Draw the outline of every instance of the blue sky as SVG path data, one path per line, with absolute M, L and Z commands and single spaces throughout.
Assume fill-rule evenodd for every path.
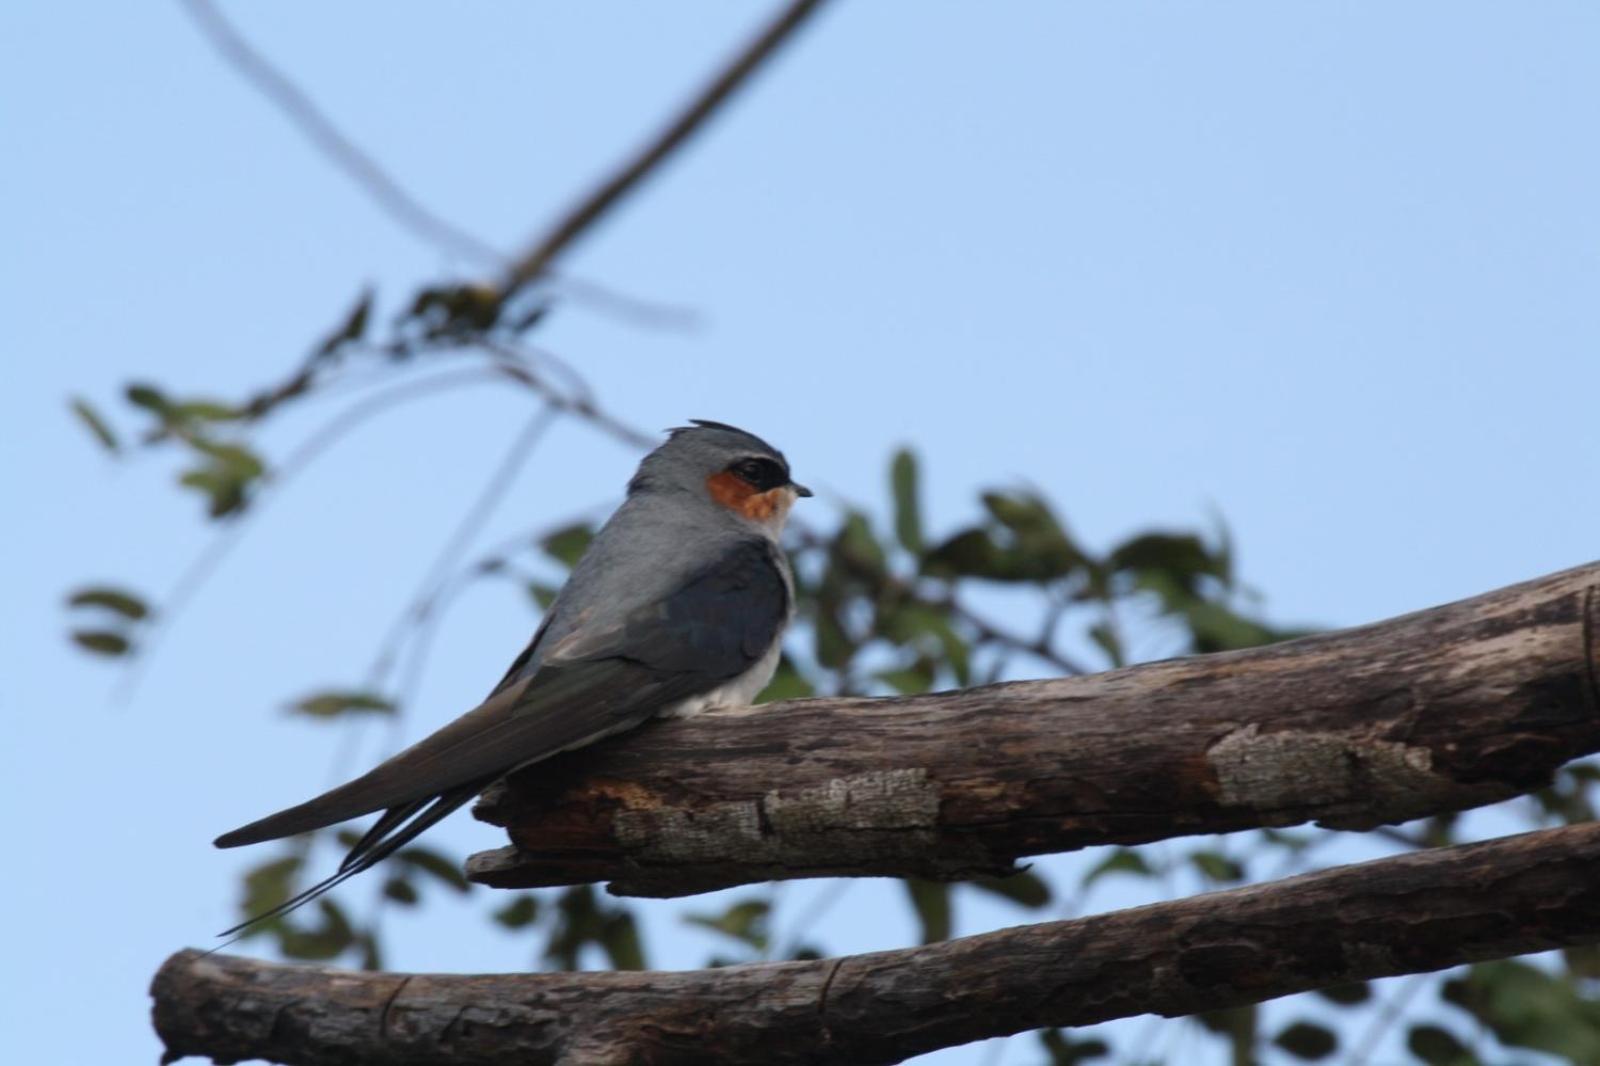
M 878 506 L 891 448 L 912 442 L 925 459 L 934 527 L 970 516 L 978 487 L 1029 482 L 1048 492 L 1083 539 L 1100 545 L 1147 525 L 1229 521 L 1245 575 L 1279 620 L 1354 625 L 1592 560 L 1598 539 L 1600 286 L 1599 8 L 1591 4 L 884 3 L 833 5 L 688 152 L 575 251 L 571 272 L 699 314 L 694 330 L 646 330 L 576 307 L 557 315 L 539 340 L 575 364 L 621 417 L 652 429 L 703 416 L 746 424 L 782 445 L 803 480 Z M 487 389 L 455 394 L 370 424 L 280 495 L 170 633 L 132 702 L 112 701 L 114 672 L 65 645 L 62 591 L 96 578 L 162 591 L 209 536 L 159 458 L 110 464 L 65 413 L 77 391 L 109 407 L 131 377 L 232 395 L 282 372 L 372 282 L 389 310 L 419 284 L 471 268 L 397 227 L 209 50 L 175 4 L 77 6 L 22 2 L 0 11 L 0 202 L 7 238 L 0 266 L 11 348 L 0 468 L 12 507 L 0 703 L 13 732 L 0 754 L 11 810 L 12 874 L 0 889 L 9 941 L 34 978 L 4 1006 L 27 1061 L 136 1061 L 155 1052 L 142 989 L 162 957 L 228 923 L 243 856 L 210 849 L 214 833 L 330 784 L 340 733 L 282 720 L 287 697 L 359 678 L 387 626 L 528 411 L 525 397 Z M 243 30 L 426 203 L 491 243 L 514 250 L 646 131 L 758 22 L 768 4 L 438 5 L 228 4 Z M 463 597 L 442 629 L 407 736 L 450 718 L 483 692 L 526 638 L 530 615 L 513 590 L 486 586 Z M 579 426 L 562 423 L 536 454 L 483 541 L 617 500 L 635 455 Z M 530 949 L 488 931 L 488 894 L 394 925 L 397 968 L 481 970 L 525 966 Z M 894 946 L 912 935 L 894 895 L 870 884 L 852 889 L 826 929 L 836 950 Z M 663 964 L 690 965 L 714 948 L 653 916 Z M 266 443 L 279 457 L 333 409 L 323 406 L 272 428 Z M 460 851 L 497 845 L 495 832 L 459 816 L 438 833 Z M 1023 913 L 968 907 L 960 931 L 1024 920 Z M 103 1022 L 86 1031 L 73 1014 L 84 1001 L 103 1005 Z M 351 758 L 374 759 L 391 739 L 372 730 Z

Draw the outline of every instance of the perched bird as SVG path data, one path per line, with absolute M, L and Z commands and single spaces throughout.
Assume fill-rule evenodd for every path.
M 780 658 L 781 638 L 794 610 L 792 575 L 777 542 L 795 498 L 813 494 L 792 480 L 784 454 L 750 433 L 722 423 L 694 419 L 644 458 L 627 488 L 627 499 L 595 536 L 526 647 L 483 703 L 365 774 L 331 791 L 222 835 L 214 843 L 223 848 L 252 844 L 318 829 L 377 811 L 383 812 L 345 857 L 337 872 L 279 906 L 226 931 L 225 936 L 304 904 L 392 854 L 508 772 L 631 728 L 655 716 L 688 716 L 713 707 L 746 706 L 770 680 Z

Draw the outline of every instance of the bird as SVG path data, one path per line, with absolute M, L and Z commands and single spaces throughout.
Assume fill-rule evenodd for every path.
M 388 857 L 510 772 L 637 727 L 652 718 L 691 716 L 707 709 L 748 705 L 769 682 L 781 657 L 782 638 L 795 610 L 794 579 L 779 540 L 794 501 L 814 493 L 793 480 L 784 454 L 752 433 L 721 422 L 694 418 L 644 457 L 627 486 L 625 500 L 594 536 L 523 650 L 484 702 L 352 781 L 215 838 L 216 847 L 233 848 L 301 834 L 381 811 L 331 876 L 220 934 L 230 936 L 309 902 Z

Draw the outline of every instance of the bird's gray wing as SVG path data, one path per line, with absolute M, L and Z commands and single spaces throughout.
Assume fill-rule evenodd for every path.
M 473 793 L 510 770 L 631 727 L 670 704 L 710 690 L 749 669 L 779 637 L 789 614 L 788 590 L 767 542 L 749 537 L 731 542 L 711 564 L 690 575 L 673 593 L 606 623 L 578 627 L 546 651 L 536 672 L 522 682 L 509 680 L 481 705 L 357 779 L 313 799 L 227 833 L 215 840 L 218 847 L 238 846 L 309 831 L 382 809 L 420 811 L 420 802 L 471 786 Z

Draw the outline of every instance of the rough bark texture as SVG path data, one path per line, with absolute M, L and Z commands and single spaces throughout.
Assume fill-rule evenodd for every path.
M 474 880 L 505 888 L 609 881 L 620 895 L 670 896 L 765 880 L 812 876 L 895 875 L 945 879 L 1006 873 L 1017 857 L 1097 845 L 1315 821 L 1330 828 L 1358 829 L 1481 805 L 1538 787 L 1565 761 L 1600 749 L 1600 563 L 1378 624 L 1259 649 L 1160 662 L 1094 676 L 1001 685 L 914 698 L 805 700 L 648 725 L 626 736 L 528 768 L 489 791 L 475 813 L 508 829 L 515 846 L 472 856 L 467 869 Z
M 480 1064 L 876 1063 L 1040 1026 L 1076 1026 L 1142 1013 L 1181 1015 L 1339 984 L 1600 940 L 1600 825 L 1588 824 L 1348 866 L 1282 881 L 1069 921 L 1020 927 L 923 947 L 810 962 L 754 964 L 707 971 L 457 976 L 354 973 L 179 951 L 166 962 L 154 981 L 155 1021 L 172 1061 L 185 1055 L 211 1056 L 220 1063 L 252 1058 L 310 1066 L 363 1063 Z

